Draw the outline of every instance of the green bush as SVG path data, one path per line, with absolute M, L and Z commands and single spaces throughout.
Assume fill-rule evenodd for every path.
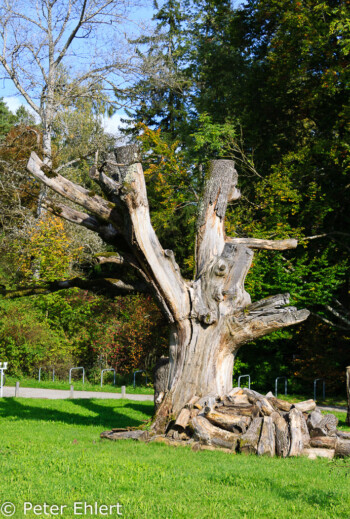
M 63 334 L 51 328 L 42 313 L 29 301 L 17 301 L 0 301 L 0 360 L 9 362 L 8 373 L 13 376 L 32 375 L 42 366 L 48 368 L 53 365 L 59 371 L 71 365 L 72 349 L 70 343 Z

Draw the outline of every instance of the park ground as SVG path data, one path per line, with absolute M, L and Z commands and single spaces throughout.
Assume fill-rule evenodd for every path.
M 350 499 L 349 490 L 350 464 L 343 460 L 330 461 L 325 459 L 309 460 L 305 458 L 273 459 L 206 451 L 194 452 L 185 447 L 174 448 L 160 444 L 144 444 L 131 441 L 113 442 L 99 439 L 101 431 L 115 427 L 137 426 L 152 418 L 153 403 L 122 400 L 55 400 L 0 398 L 0 451 L 1 467 L 0 508 L 6 501 L 16 505 L 15 518 L 52 517 L 123 517 L 129 519 L 189 519 L 300 518 L 350 518 Z M 95 513 L 94 504 L 103 505 L 121 505 L 111 509 L 112 514 Z M 44 504 L 63 506 L 62 513 L 44 513 Z M 24 502 L 43 506 L 36 509 L 39 514 L 31 510 L 24 514 Z M 74 503 L 86 503 L 94 506 L 85 513 L 80 504 L 74 513 Z M 345 430 L 345 413 L 337 413 L 340 427 Z

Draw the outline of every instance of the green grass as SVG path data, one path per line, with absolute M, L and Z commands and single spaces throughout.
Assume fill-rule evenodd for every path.
M 344 396 L 329 396 L 324 399 L 320 397 L 317 400 L 317 405 L 324 406 L 347 406 L 347 402 Z M 290 402 L 294 403 L 303 401 L 313 399 L 313 395 L 304 395 L 292 394 L 287 396 L 282 393 L 278 394 L 278 398 Z
M 15 386 L 16 382 L 19 381 L 21 387 L 34 388 L 52 389 L 69 390 L 70 386 L 69 382 L 57 380 L 53 382 L 49 380 L 43 380 L 39 381 L 35 379 L 27 377 L 14 377 L 6 376 L 6 386 Z M 93 384 L 86 380 L 84 384 L 79 380 L 76 379 L 71 381 L 75 390 L 110 392 L 121 393 L 121 386 L 122 384 L 114 386 L 115 385 L 105 383 L 101 388 L 100 384 Z M 126 385 L 126 392 L 132 394 L 153 394 L 154 392 L 153 387 L 142 385 L 137 385 L 134 389 L 132 384 Z
M 350 515 L 349 477 L 350 465 L 341 461 L 331 462 L 323 459 L 311 460 L 303 458 L 273 459 L 227 454 L 219 452 L 193 452 L 187 448 L 176 448 L 158 444 L 147 445 L 130 441 L 113 442 L 98 439 L 100 432 L 113 427 L 130 425 L 137 426 L 152 416 L 153 403 L 115 400 L 45 400 L 8 398 L 0 400 L 0 451 L 1 467 L 0 506 L 5 501 L 11 501 L 18 506 L 14 518 L 57 517 L 49 515 L 23 514 L 23 502 L 68 505 L 61 517 L 73 519 L 73 501 L 106 504 L 121 504 L 124 519 L 210 519 L 249 518 L 288 519 L 292 518 L 348 519 Z M 345 413 L 337 413 L 341 418 L 343 427 Z

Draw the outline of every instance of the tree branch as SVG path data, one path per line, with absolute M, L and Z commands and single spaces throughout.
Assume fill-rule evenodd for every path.
M 296 248 L 298 243 L 297 239 L 274 240 L 270 240 L 250 238 L 226 238 L 226 243 L 237 244 L 241 244 L 247 247 L 255 249 L 278 250 L 283 250 Z
M 118 279 L 106 278 L 100 278 L 92 280 L 87 280 L 77 277 L 69 280 L 48 282 L 41 285 L 26 287 L 19 289 L 7 291 L 2 288 L 0 290 L 1 295 L 3 295 L 5 299 L 9 299 L 27 296 L 51 293 L 72 288 L 78 288 L 91 291 L 98 294 L 103 294 L 115 296 L 133 293 L 148 293 L 149 290 L 146 284 L 140 281 L 132 283 L 126 283 Z
M 39 106 L 34 102 L 23 87 L 21 83 L 19 81 L 14 71 L 9 66 L 7 61 L 4 56 L 0 56 L 0 62 L 3 66 L 11 79 L 18 90 L 23 96 L 28 103 L 34 111 L 40 115 L 41 115 L 41 110 Z
M 66 42 L 58 56 L 55 61 L 55 66 L 59 65 L 66 53 L 71 44 L 80 28 L 81 28 L 83 20 L 85 13 L 87 2 L 87 0 L 84 0 L 81 8 L 81 12 L 79 20 L 75 27 L 69 36 Z
M 94 216 L 84 213 L 58 202 L 46 199 L 43 204 L 45 208 L 57 216 L 61 217 L 70 222 L 84 227 L 99 234 L 104 241 L 115 244 L 118 237 L 120 237 L 120 233 L 110 224 L 103 224 L 97 219 Z
M 140 271 L 140 266 L 132 255 L 125 253 L 122 255 L 115 253 L 109 254 L 103 253 L 95 254 L 95 257 L 100 265 L 105 264 L 115 264 L 123 266 L 130 266 Z
M 54 191 L 66 198 L 74 202 L 95 214 L 101 218 L 114 224 L 118 227 L 122 226 L 124 224 L 114 210 L 114 205 L 108 202 L 98 195 L 89 196 L 89 191 L 63 177 L 51 170 L 48 172 L 50 176 L 46 175 L 43 170 L 45 170 L 45 165 L 33 151 L 27 164 L 27 168 L 32 175 Z
M 289 302 L 289 294 L 280 294 L 262 300 L 245 307 L 243 311 L 227 318 L 227 324 L 229 332 L 232 337 L 232 350 L 236 351 L 241 345 L 283 328 L 289 326 L 303 322 L 309 316 L 310 312 L 307 309 L 299 310 L 294 307 L 285 307 Z
M 138 161 L 138 152 L 135 146 L 125 146 L 116 149 L 116 162 L 129 165 L 119 168 L 120 180 L 122 184 L 120 197 L 124 205 L 129 221 L 125 228 L 124 234 L 140 265 L 145 275 L 151 284 L 157 298 L 163 309 L 164 313 L 170 322 L 180 321 L 189 316 L 190 310 L 190 304 L 188 288 L 181 276 L 179 268 L 175 261 L 172 251 L 164 251 L 151 224 L 145 181 L 142 166 Z

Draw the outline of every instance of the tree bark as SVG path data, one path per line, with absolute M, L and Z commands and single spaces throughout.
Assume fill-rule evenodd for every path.
M 45 185 L 84 208 L 84 213 L 61 206 L 60 213 L 62 217 L 96 231 L 117 245 L 122 240 L 124 250 L 118 250 L 121 258 L 126 253 L 130 262 L 137 266 L 142 277 L 157 300 L 170 326 L 169 364 L 167 368 L 163 367 L 156 393 L 156 418 L 152 429 L 158 432 L 165 432 L 168 422 L 176 419 L 181 411 L 194 396 L 205 397 L 208 402 L 215 402 L 216 396 L 227 395 L 232 388 L 232 378 L 234 358 L 242 345 L 281 328 L 302 322 L 310 312 L 286 306 L 289 300 L 289 294 L 276 295 L 254 303 L 244 288 L 244 281 L 253 260 L 253 248 L 285 249 L 296 246 L 295 240 L 284 240 L 276 242 L 250 239 L 239 240 L 227 238 L 225 232 L 225 215 L 227 203 L 238 198 L 240 194 L 236 186 L 238 177 L 232 160 L 217 160 L 211 162 L 198 219 L 198 229 L 196 246 L 197 264 L 197 273 L 194 281 L 183 280 L 172 251 L 163 249 L 151 224 L 144 176 L 135 148 L 124 147 L 115 152 L 115 162 L 110 159 L 104 171 L 96 169 L 90 175 L 103 189 L 105 198 L 94 195 L 54 172 L 47 172 L 39 158 L 33 153 L 28 164 L 29 171 Z M 263 409 L 266 416 L 274 411 L 267 399 L 257 404 Z M 198 417 L 197 426 L 214 427 L 207 419 Z

